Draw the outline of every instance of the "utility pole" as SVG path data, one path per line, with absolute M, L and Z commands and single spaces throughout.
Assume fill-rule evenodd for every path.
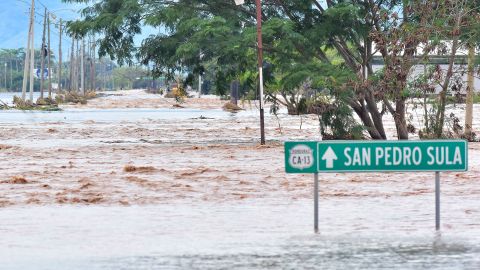
M 88 40 L 86 44 L 87 48 L 87 56 L 86 61 L 87 59 L 86 68 L 87 66 L 86 71 L 88 75 L 85 76 L 88 77 L 88 80 L 86 80 L 86 83 L 89 90 L 91 91 L 92 81 L 92 68 L 91 70 L 92 64 L 92 59 L 91 54 L 92 56 L 91 47 L 91 35 L 89 35 L 88 38 Z
M 77 69 L 78 71 L 77 64 L 78 46 L 77 40 L 75 37 L 74 42 L 74 47 L 75 47 L 73 51 L 73 62 L 72 71 L 73 75 L 72 80 L 72 90 L 76 92 L 78 87 L 77 78 Z
M 259 79 L 260 101 L 260 118 L 261 140 L 261 145 L 265 145 L 265 141 L 264 118 L 264 108 L 263 85 L 263 53 L 262 30 L 262 15 L 261 0 L 256 0 L 257 29 L 258 49 L 258 57 Z
M 77 65 L 78 51 L 78 42 L 76 38 L 75 38 L 74 42 L 75 46 L 73 60 L 73 91 L 77 92 L 78 85 L 77 80 L 78 69 Z
M 199 78 L 198 93 L 199 91 L 198 95 L 198 98 L 201 98 L 202 84 L 202 73 L 200 68 L 199 70 L 199 76 L 198 80 Z M 200 51 L 199 59 L 201 62 L 202 58 L 202 54 Z
M 95 92 L 96 88 L 96 37 L 94 33 L 93 35 L 93 89 Z
M 31 50 L 30 51 L 31 40 L 33 37 L 32 32 L 33 34 L 34 28 L 34 17 L 35 5 L 34 0 L 32 0 L 31 3 L 30 14 L 29 31 L 27 45 L 25 55 L 24 73 L 22 85 L 22 100 L 25 101 L 26 97 L 26 91 L 29 73 L 33 74 L 33 70 L 30 70 L 29 60 L 30 56 Z
M 67 71 L 68 75 L 68 79 L 67 80 L 67 76 L 63 77 L 63 87 L 65 87 L 65 91 L 69 91 L 71 84 L 69 81 L 70 76 L 69 73 L 69 66 L 68 68 L 65 64 L 65 67 Z M 67 59 L 70 59 L 70 50 L 68 50 L 67 53 Z
M 84 96 L 86 92 L 85 89 L 85 67 L 84 62 L 85 46 L 85 42 L 83 37 L 81 40 L 81 53 L 80 51 L 81 57 L 81 73 L 80 71 L 81 76 L 80 81 L 81 79 L 81 89 L 83 93 Z
M 74 48 L 75 40 L 72 36 L 72 43 L 70 57 L 70 85 L 69 89 L 70 91 L 74 90 L 73 86 L 74 72 Z
M 74 63 L 74 88 L 75 92 L 78 92 L 79 88 L 78 82 L 79 70 L 79 66 L 78 68 L 79 62 L 78 63 L 79 53 L 79 42 L 77 38 L 75 40 L 76 46 L 75 50 Z
M 76 49 L 75 64 L 75 87 L 77 94 L 80 90 L 81 85 L 79 85 L 80 67 L 80 46 L 80 40 L 78 39 L 76 39 Z
M 4 68 L 5 66 L 4 74 L 5 72 L 4 77 L 5 89 L 8 89 L 7 84 L 7 63 L 5 59 L 5 61 Z
M 13 80 L 12 76 L 13 68 L 13 62 L 11 59 L 10 64 L 10 89 L 14 90 L 13 89 Z
M 468 64 L 467 93 L 466 102 L 465 125 L 465 134 L 468 139 L 471 135 L 472 131 L 473 119 L 473 105 L 474 83 L 474 73 L 475 51 L 475 47 L 472 45 L 468 45 Z
M 43 99 L 44 97 L 44 87 L 43 89 L 45 77 L 44 74 L 45 65 L 46 49 L 46 40 L 45 42 L 46 36 L 46 32 L 47 14 L 47 10 L 45 7 L 44 16 L 43 33 L 42 37 L 41 54 L 41 63 L 40 74 L 41 78 L 40 89 L 40 99 Z
M 202 84 L 202 76 L 203 75 L 199 74 L 199 79 L 198 77 L 199 81 L 198 90 L 199 91 L 198 96 L 198 98 L 201 98 Z
M 52 82 L 51 73 L 52 75 L 51 68 L 51 49 L 50 26 L 50 13 L 48 13 L 47 24 L 48 22 L 48 50 L 47 48 L 48 54 L 48 63 L 47 61 L 48 69 L 48 81 L 49 79 L 48 86 L 49 90 L 48 95 L 49 98 L 51 98 L 52 89 L 52 85 L 51 80 Z
M 32 27 L 30 43 L 30 83 L 29 88 L 30 92 L 29 94 L 30 102 L 33 103 L 34 80 L 34 59 L 35 52 L 34 49 L 34 11 L 33 13 L 34 7 L 34 0 L 32 0 L 32 10 L 31 21 Z
M 111 72 L 112 86 L 112 91 L 115 91 L 115 87 L 114 74 L 114 67 L 113 63 L 110 64 L 111 68 Z
M 95 35 L 92 35 L 91 50 L 91 57 L 90 55 L 91 65 L 90 69 L 91 75 L 91 90 L 94 91 L 95 91 L 95 64 L 96 60 L 95 51 L 95 44 L 96 46 L 95 39 Z
M 261 141 L 261 145 L 265 145 L 264 117 L 264 112 L 263 77 L 263 53 L 262 30 L 262 13 L 261 0 L 255 0 L 256 6 L 257 33 L 257 37 L 258 59 L 259 79 L 260 111 L 260 123 Z M 236 5 L 240 5 L 244 4 L 245 0 L 235 0 Z
M 62 19 L 60 19 L 59 22 L 59 57 L 58 76 L 58 86 L 57 91 L 59 94 L 62 90 L 62 50 Z
M 103 75 L 103 90 L 105 91 L 107 87 L 106 79 L 107 67 L 105 60 L 105 58 L 102 58 L 103 66 L 104 70 Z

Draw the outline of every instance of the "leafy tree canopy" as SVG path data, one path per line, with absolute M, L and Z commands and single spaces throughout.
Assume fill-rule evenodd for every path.
M 266 80 L 269 92 L 279 92 L 289 100 L 303 81 L 310 80 L 312 88 L 328 88 L 334 96 L 349 106 L 357 115 L 373 139 L 386 139 L 382 115 L 386 112 L 393 114 L 399 140 L 408 138 L 406 115 L 407 83 L 411 69 L 419 59 L 437 51 L 445 40 L 457 40 L 456 49 L 477 38 L 478 26 L 478 0 L 431 0 L 263 0 L 262 5 L 263 37 L 266 62 L 272 66 L 274 76 Z M 216 77 L 223 82 L 235 79 L 251 80 L 255 76 L 256 32 L 255 0 L 247 0 L 244 5 L 236 6 L 233 0 L 62 0 L 66 2 L 82 2 L 91 4 L 83 12 L 84 20 L 69 23 L 70 32 L 80 36 L 92 31 L 101 34 L 99 54 L 109 55 L 120 63 L 131 63 L 135 57 L 144 64 L 153 65 L 154 74 L 171 76 L 178 70 L 203 71 L 206 63 L 216 65 Z M 161 33 L 147 37 L 137 49 L 132 39 L 139 33 L 145 24 L 162 29 Z M 371 63 L 374 55 L 379 55 L 385 64 L 382 71 L 375 73 Z M 449 87 L 449 79 L 446 75 L 443 88 Z

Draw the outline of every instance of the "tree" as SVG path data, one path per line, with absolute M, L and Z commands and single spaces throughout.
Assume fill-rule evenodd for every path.
M 137 67 L 121 67 L 113 70 L 113 75 L 115 82 L 115 83 L 118 88 L 127 89 L 132 89 L 134 85 L 135 82 L 148 75 L 147 71 L 141 68 Z
M 452 53 L 450 58 L 454 63 L 460 40 L 458 33 L 464 30 L 465 7 L 474 1 L 368 0 L 265 0 L 263 6 L 265 60 L 274 65 L 274 75 L 271 80 L 266 82 L 270 89 L 270 96 L 276 99 L 279 92 L 286 106 L 297 106 L 301 98 L 296 90 L 305 81 L 312 80 L 312 87 L 328 89 L 335 99 L 348 105 L 357 115 L 372 139 L 386 139 L 383 117 L 386 112 L 394 117 L 398 139 L 409 139 L 406 117 L 406 101 L 409 97 L 407 86 L 412 67 L 419 63 L 420 59 L 439 48 L 441 40 L 452 40 Z M 253 60 L 255 53 L 255 3 L 247 0 L 244 5 L 236 6 L 233 1 L 215 0 L 180 0 L 176 1 L 160 0 L 105 0 L 101 1 L 63 0 L 69 2 L 91 2 L 91 6 L 83 10 L 84 19 L 70 24 L 71 31 L 92 31 L 104 34 L 100 42 L 100 55 L 109 55 L 120 63 L 130 63 L 135 55 L 144 64 L 154 64 L 154 73 L 170 75 L 185 68 L 194 69 L 206 61 L 215 61 L 218 66 L 218 83 L 240 78 L 246 74 L 255 75 Z M 443 81 L 435 130 L 438 135 L 443 130 L 447 88 L 450 86 L 451 72 L 447 71 Z M 142 24 L 165 28 L 166 32 L 146 38 L 138 50 L 133 43 L 133 37 L 141 31 Z M 375 72 L 372 67 L 372 59 L 376 53 L 380 55 L 385 66 L 381 71 Z

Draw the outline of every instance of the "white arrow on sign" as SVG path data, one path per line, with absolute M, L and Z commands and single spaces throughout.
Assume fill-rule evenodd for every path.
M 338 159 L 335 153 L 331 147 L 329 147 L 322 157 L 322 160 L 326 160 L 326 168 L 333 168 L 333 162 Z

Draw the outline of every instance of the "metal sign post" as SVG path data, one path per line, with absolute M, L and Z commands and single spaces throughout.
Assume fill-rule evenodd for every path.
M 319 217 L 318 213 L 319 195 L 319 180 L 318 173 L 315 173 L 314 176 L 314 229 L 315 233 L 318 233 L 319 231 Z
M 440 230 L 440 172 L 436 172 L 435 175 L 435 227 L 437 231 Z
M 464 140 L 431 140 L 429 141 L 321 141 L 285 142 L 285 167 L 287 173 L 314 173 L 314 230 L 318 233 L 318 173 L 347 172 L 412 172 L 435 171 L 435 218 L 436 230 L 440 230 L 440 171 L 468 171 L 468 143 Z

